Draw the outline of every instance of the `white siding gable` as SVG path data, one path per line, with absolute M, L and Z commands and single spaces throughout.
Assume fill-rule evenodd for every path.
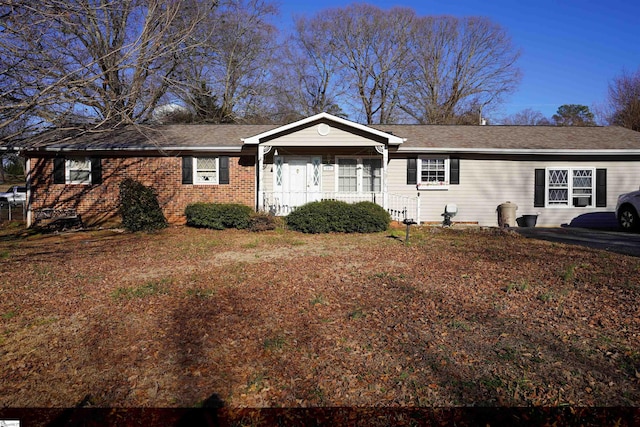
M 264 145 L 281 146 L 302 146 L 319 147 L 342 146 L 381 146 L 383 144 L 362 136 L 357 135 L 323 123 L 321 124 L 316 124 L 306 128 L 287 134 L 283 135 L 264 143 Z

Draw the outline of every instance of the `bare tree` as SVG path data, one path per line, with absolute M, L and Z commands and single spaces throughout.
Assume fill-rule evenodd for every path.
M 294 82 L 302 81 L 306 88 L 306 96 L 326 109 L 326 93 L 339 93 L 334 86 L 338 82 L 350 83 L 349 90 L 337 98 L 342 107 L 360 114 L 367 123 L 391 123 L 409 118 L 420 123 L 479 123 L 482 112 L 500 102 L 503 96 L 513 91 L 521 78 L 516 64 L 519 54 L 504 29 L 485 18 L 417 17 L 412 9 L 394 8 L 387 11 L 365 4 L 356 4 L 342 8 L 326 10 L 309 19 L 297 19 L 296 38 L 302 47 L 304 70 Z
M 361 114 L 367 123 L 388 123 L 394 121 L 398 112 L 399 92 L 404 76 L 404 66 L 408 57 L 407 43 L 409 30 L 415 15 L 412 9 L 396 8 L 387 11 L 365 4 L 354 4 L 344 8 L 324 10 L 308 20 L 300 19 L 296 28 L 298 32 L 296 37 L 304 43 L 305 55 L 313 66 L 306 69 L 310 74 L 306 75 L 308 90 L 311 96 L 320 102 L 316 105 L 323 106 L 322 96 L 331 90 L 327 84 L 341 82 L 350 85 L 340 102 L 346 107 L 350 102 L 354 110 Z M 310 48 L 311 41 L 315 43 L 323 38 L 326 40 L 317 48 Z
M 456 123 L 458 117 L 474 109 L 480 113 L 482 109 L 499 102 L 503 96 L 513 91 L 520 79 L 520 72 L 515 63 L 520 55 L 518 50 L 514 48 L 506 31 L 486 18 L 473 17 L 460 19 L 455 17 L 439 16 L 418 18 L 413 28 L 411 43 L 410 78 L 404 87 L 402 109 L 419 123 L 426 124 L 437 124 Z
M 505 118 L 502 120 L 502 124 L 507 125 L 521 125 L 532 126 L 547 125 L 551 125 L 551 122 L 539 111 L 531 109 L 525 109 Z
M 210 14 L 207 20 L 208 33 L 199 36 L 201 44 L 192 48 L 187 59 L 180 68 L 180 78 L 179 85 L 183 89 L 178 94 L 196 114 L 196 120 L 222 123 L 242 121 L 244 117 L 252 116 L 264 110 L 263 100 L 270 94 L 269 73 L 276 48 L 277 29 L 270 23 L 270 19 L 277 14 L 277 9 L 273 4 L 263 0 L 223 0 L 216 11 Z
M 4 125 L 19 115 L 31 112 L 50 123 L 59 123 L 80 117 L 112 125 L 137 122 L 148 118 L 166 93 L 178 64 L 182 59 L 180 52 L 188 46 L 199 42 L 190 37 L 203 22 L 206 15 L 215 5 L 215 1 L 196 0 L 174 1 L 150 0 L 42 0 L 35 2 L 28 0 L 3 0 L 2 5 L 1 24 L 3 35 L 0 49 L 3 60 L 10 58 L 11 63 L 0 71 L 4 78 L 11 80 L 20 89 L 4 95 L 13 102 L 3 106 L 3 113 L 10 112 L 15 116 L 3 114 Z
M 281 50 L 281 54 L 278 59 L 281 66 L 273 70 L 274 85 L 277 89 L 275 96 L 275 108 L 282 121 L 289 121 L 323 112 L 327 112 L 344 117 L 344 113 L 339 105 L 341 96 L 346 92 L 347 86 L 340 76 L 342 66 L 333 54 L 329 42 L 331 38 L 331 26 L 327 21 L 313 20 L 301 17 L 296 19 L 294 34 L 289 37 Z
M 624 71 L 609 84 L 608 99 L 610 113 L 608 119 L 611 124 L 631 129 L 636 131 L 640 131 L 640 68 L 634 72 L 630 73 Z

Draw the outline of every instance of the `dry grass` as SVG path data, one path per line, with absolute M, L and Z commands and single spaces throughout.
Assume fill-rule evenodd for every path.
M 155 234 L 130 234 L 109 230 L 50 235 L 26 235 L 16 228 L 0 230 L 2 269 L 0 293 L 0 407 L 48 407 L 89 406 L 196 407 L 213 399 L 228 407 L 388 406 L 394 407 L 513 406 L 574 404 L 585 406 L 636 405 L 640 400 L 640 334 L 640 259 L 593 250 L 530 240 L 494 230 L 452 230 L 412 228 L 412 244 L 404 245 L 402 231 L 370 235 L 306 235 L 280 230 L 270 232 L 214 231 L 177 227 Z

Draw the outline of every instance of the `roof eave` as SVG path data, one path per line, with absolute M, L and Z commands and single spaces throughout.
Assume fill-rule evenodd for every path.
M 489 148 L 468 148 L 424 147 L 400 147 L 397 153 L 406 153 L 410 154 L 429 153 L 439 154 L 452 153 L 479 154 L 507 154 L 530 155 L 640 155 L 640 149 L 593 149 L 589 150 L 581 149 L 511 149 Z
M 22 151 L 29 152 L 64 152 L 85 151 L 89 152 L 106 151 L 132 152 L 137 151 L 188 151 L 211 152 L 242 152 L 242 146 L 225 146 L 212 147 L 194 146 L 186 146 L 182 147 L 178 146 L 169 146 L 165 147 L 161 146 L 156 147 L 93 147 L 89 148 L 83 147 L 50 147 L 28 148 L 23 148 Z

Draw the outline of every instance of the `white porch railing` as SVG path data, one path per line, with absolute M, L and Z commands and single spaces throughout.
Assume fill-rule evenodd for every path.
M 418 223 L 420 222 L 421 207 L 419 194 L 414 197 L 410 196 L 393 194 L 388 194 L 388 203 L 387 210 L 390 214 L 393 220 L 398 221 L 402 221 L 406 219 L 410 219 Z
M 336 200 L 348 203 L 355 203 L 365 201 L 369 201 L 385 207 L 385 198 L 383 193 L 364 193 L 360 194 L 354 193 L 325 192 L 319 193 L 291 192 L 285 193 L 263 192 L 263 210 L 277 216 L 283 216 L 287 215 L 300 206 L 313 201 L 328 200 Z M 411 219 L 419 223 L 420 213 L 420 198 L 402 195 L 387 194 L 386 209 L 394 221 L 402 221 L 406 219 Z

